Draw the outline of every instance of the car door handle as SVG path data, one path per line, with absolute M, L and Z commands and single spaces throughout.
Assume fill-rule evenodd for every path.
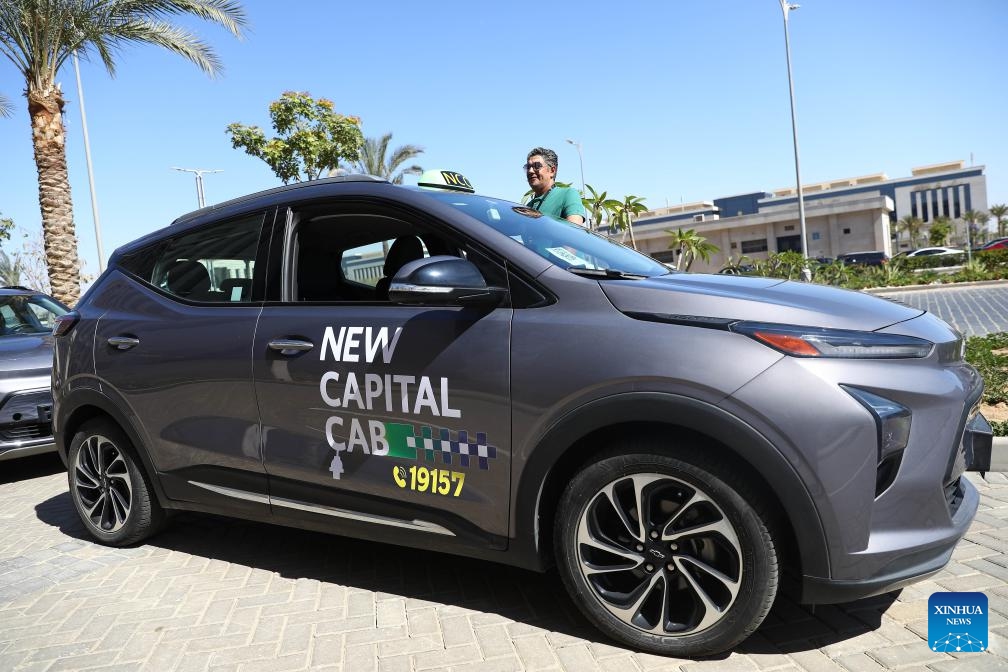
M 138 338 L 127 336 L 114 336 L 108 338 L 107 341 L 109 345 L 119 350 L 127 350 L 139 345 L 140 342 Z
M 280 338 L 271 340 L 268 345 L 273 350 L 278 351 L 282 354 L 287 355 L 293 355 L 297 353 L 311 350 L 315 345 L 310 341 L 295 339 L 286 339 Z

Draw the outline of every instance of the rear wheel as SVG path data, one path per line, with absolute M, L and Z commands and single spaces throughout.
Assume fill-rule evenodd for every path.
M 164 513 L 152 495 L 147 479 L 138 463 L 132 444 L 118 426 L 106 419 L 95 419 L 83 424 L 72 440 L 68 456 L 68 476 L 70 493 L 79 515 L 89 533 L 102 543 L 115 546 L 126 546 L 137 542 L 156 532 L 164 519 Z
M 711 655 L 731 648 L 751 634 L 763 620 L 775 599 L 778 577 L 778 559 L 773 539 L 757 507 L 758 498 L 730 475 L 731 471 L 694 455 L 674 457 L 648 453 L 628 453 L 602 458 L 575 475 L 561 498 L 555 534 L 555 547 L 559 570 L 570 593 L 584 614 L 608 635 L 637 648 L 665 655 Z

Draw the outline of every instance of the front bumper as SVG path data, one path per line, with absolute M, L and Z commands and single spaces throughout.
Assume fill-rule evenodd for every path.
M 941 571 L 949 561 L 958 542 L 965 534 L 977 511 L 979 504 L 979 494 L 975 486 L 964 477 L 957 481 L 956 499 L 958 506 L 952 518 L 952 529 L 942 541 L 931 546 L 900 556 L 868 578 L 852 580 L 840 580 L 809 576 L 803 576 L 801 583 L 801 602 L 808 604 L 827 604 L 848 602 L 897 590 L 927 578 Z
M 0 404 L 0 461 L 55 451 L 55 445 L 52 426 L 52 399 L 50 389 L 20 391 L 9 395 Z

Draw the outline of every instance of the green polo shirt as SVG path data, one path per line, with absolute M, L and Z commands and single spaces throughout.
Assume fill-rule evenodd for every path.
M 570 215 L 579 215 L 586 221 L 586 212 L 580 198 L 579 192 L 572 188 L 555 186 L 542 197 L 534 197 L 529 202 L 527 206 L 545 214 L 560 219 L 565 219 Z

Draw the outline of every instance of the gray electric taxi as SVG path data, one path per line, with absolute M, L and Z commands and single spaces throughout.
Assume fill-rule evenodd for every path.
M 289 185 L 200 210 L 117 250 L 104 273 L 57 326 L 53 384 L 55 438 L 67 468 L 71 497 L 90 535 L 111 546 L 133 545 L 158 531 L 170 509 L 209 512 L 457 554 L 559 574 L 574 602 L 602 632 L 632 647 L 661 654 L 699 656 L 729 650 L 756 630 L 785 584 L 807 603 L 841 602 L 896 589 L 941 570 L 976 513 L 979 495 L 963 473 L 990 467 L 990 428 L 978 411 L 983 381 L 963 359 L 963 336 L 931 314 L 863 293 L 766 278 L 678 273 L 642 254 L 513 202 L 475 194 L 462 176 L 444 170 L 441 189 L 401 186 L 359 175 Z

